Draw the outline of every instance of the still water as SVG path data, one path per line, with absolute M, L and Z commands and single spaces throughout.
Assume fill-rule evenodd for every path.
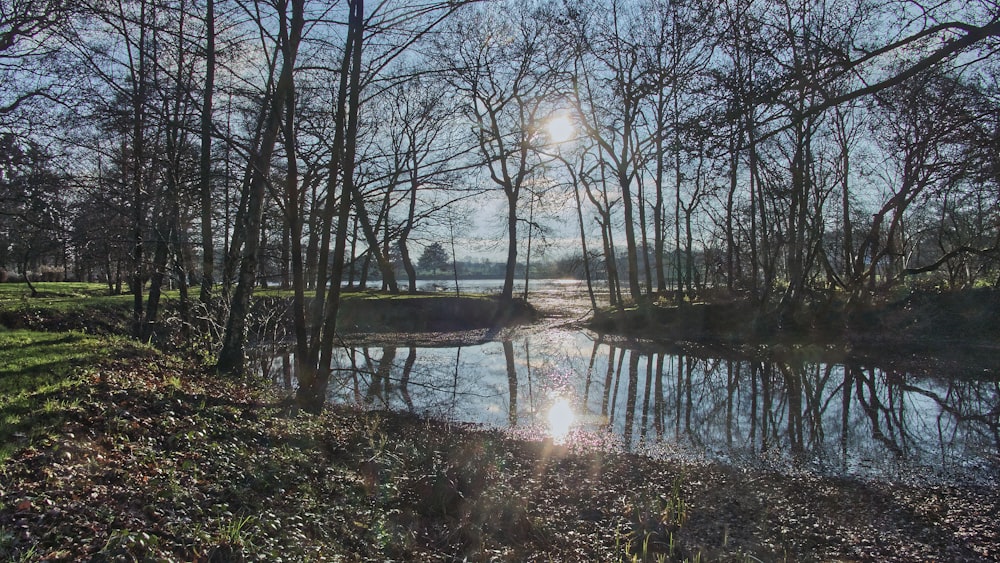
M 794 353 L 795 360 L 779 362 L 737 357 L 720 358 L 665 351 L 646 345 L 610 340 L 587 331 L 550 330 L 513 333 L 508 339 L 469 346 L 434 347 L 385 344 L 342 349 L 336 359 L 328 401 L 367 408 L 406 411 L 453 421 L 508 429 L 516 435 L 557 441 L 573 447 L 635 451 L 668 458 L 717 461 L 735 466 L 924 482 L 990 481 L 1000 468 L 1000 382 L 994 374 L 966 374 L 944 378 L 849 363 L 822 363 Z M 281 385 L 295 386 L 289 354 L 278 354 L 262 361 L 263 372 Z

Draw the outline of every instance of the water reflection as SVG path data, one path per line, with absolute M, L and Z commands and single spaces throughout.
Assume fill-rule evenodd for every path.
M 765 464 L 780 468 L 792 465 L 826 473 L 880 476 L 933 476 L 945 480 L 989 475 L 997 470 L 1000 447 L 1000 382 L 996 378 L 978 379 L 967 377 L 935 378 L 859 365 L 810 362 L 802 358 L 776 362 L 744 358 L 713 358 L 628 347 L 585 333 L 561 332 L 525 335 L 516 340 L 461 347 L 370 346 L 341 351 L 336 358 L 328 396 L 331 401 L 407 411 L 551 436 L 556 440 L 609 442 L 658 455 L 706 457 L 738 465 Z M 287 353 L 264 362 L 265 370 L 278 384 L 293 386 Z
M 547 417 L 548 425 L 548 432 L 555 444 L 564 444 L 575 421 L 575 414 L 568 399 L 564 397 L 558 397 L 549 408 Z

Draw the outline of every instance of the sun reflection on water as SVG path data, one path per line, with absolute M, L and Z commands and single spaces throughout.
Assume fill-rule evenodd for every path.
M 569 433 L 571 427 L 575 421 L 576 416 L 567 398 L 558 398 L 553 403 L 548 412 L 548 417 L 549 432 L 554 443 L 563 443 L 566 439 Z

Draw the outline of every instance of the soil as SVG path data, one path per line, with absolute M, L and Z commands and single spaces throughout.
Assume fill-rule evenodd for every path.
M 997 483 L 936 485 L 821 477 L 804 471 L 737 470 L 709 463 L 674 461 L 526 440 L 506 433 L 393 413 L 330 408 L 318 416 L 297 412 L 291 399 L 261 382 L 223 378 L 188 361 L 150 350 L 113 358 L 87 370 L 83 384 L 52 400 L 68 405 L 69 421 L 53 438 L 27 445 L 0 468 L 0 561 L 902 561 L 1000 561 L 1000 488 Z M 443 342 L 497 338 L 498 331 L 482 330 L 394 336 Z M 580 322 L 575 311 L 541 320 L 544 327 Z

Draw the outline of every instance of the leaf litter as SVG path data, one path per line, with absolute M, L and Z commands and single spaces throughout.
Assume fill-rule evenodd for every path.
M 917 485 L 734 469 L 702 462 L 665 461 L 634 454 L 567 447 L 506 433 L 394 413 L 332 408 L 317 416 L 296 412 L 290 399 L 264 384 L 224 378 L 192 369 L 178 359 L 151 352 L 106 361 L 86 384 L 65 391 L 77 404 L 56 436 L 25 447 L 0 467 L 0 560 L 47 561 L 717 561 L 790 560 L 987 561 L 1000 559 L 999 496 L 995 485 Z

